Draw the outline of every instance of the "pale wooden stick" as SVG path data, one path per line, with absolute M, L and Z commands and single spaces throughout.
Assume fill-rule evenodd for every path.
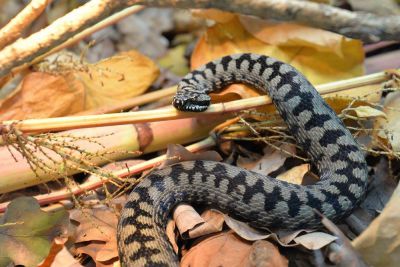
M 55 131 L 78 128 L 83 128 L 136 123 L 169 120 L 185 118 L 194 116 L 194 114 L 189 112 L 180 112 L 172 107 L 168 107 L 162 109 L 146 111 L 120 113 L 97 115 L 93 115 L 69 117 L 40 119 L 31 119 L 20 121 L 12 120 L 4 121 L 0 124 L 0 128 L 5 134 L 11 126 L 22 132 L 28 133 L 32 133 Z M 317 86 L 318 91 L 322 94 L 328 94 L 350 89 L 356 89 L 361 86 L 369 84 L 374 84 L 384 82 L 389 77 L 383 72 L 373 74 L 364 76 Z M 259 96 L 225 103 L 213 104 L 204 112 L 195 114 L 198 116 L 204 116 L 230 112 L 235 112 L 240 110 L 254 108 L 265 105 L 270 104 L 272 100 L 267 96 Z
M 51 2 L 51 0 L 33 0 L 21 11 L 6 25 L 0 30 L 0 50 L 20 37 L 25 28 L 31 24 L 45 9 Z

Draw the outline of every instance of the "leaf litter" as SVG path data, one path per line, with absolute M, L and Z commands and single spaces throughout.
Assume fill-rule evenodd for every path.
M 363 233 L 351 243 L 343 235 L 351 236 L 352 232 L 328 223 L 327 227 L 334 235 L 304 229 L 292 232 L 276 231 L 267 234 L 258 232 L 247 225 L 215 210 L 206 210 L 199 215 L 193 206 L 181 205 L 174 211 L 174 220 L 168 224 L 167 233 L 176 251 L 182 250 L 184 255 L 181 264 L 187 266 L 288 266 L 288 259 L 282 255 L 276 244 L 286 247 L 301 246 L 309 250 L 330 249 L 329 259 L 339 266 L 360 265 L 364 264 L 360 256 L 375 266 L 396 266 L 396 255 L 398 230 L 396 218 L 395 193 L 389 203 L 384 207 L 394 188 L 393 177 L 389 177 L 393 183 L 383 181 L 374 183 L 366 201 L 359 210 L 380 214 Z M 214 10 L 196 11 L 197 15 L 215 21 L 200 38 L 191 55 L 191 68 L 195 67 L 219 56 L 241 52 L 256 52 L 279 58 L 292 64 L 299 69 L 315 84 L 358 76 L 363 73 L 363 51 L 361 43 L 329 32 L 289 23 L 267 22 L 244 16 Z M 16 91 L 0 103 L 0 112 L 5 119 L 17 119 L 61 116 L 114 103 L 141 94 L 153 84 L 159 72 L 153 61 L 133 50 L 95 63 L 84 63 L 78 58 L 66 60 L 59 57 L 39 72 L 28 73 L 21 82 Z M 313 171 L 309 164 L 304 162 L 294 166 L 288 163 L 300 152 L 288 137 L 281 135 L 280 121 L 272 119 L 270 123 L 285 142 L 267 141 L 281 149 L 275 150 L 254 138 L 247 139 L 250 133 L 266 131 L 264 127 L 257 125 L 264 111 L 274 111 L 269 107 L 256 110 L 259 114 L 243 115 L 245 123 L 230 126 L 243 128 L 228 135 L 226 129 L 215 132 L 219 147 L 227 156 L 222 157 L 212 150 L 200 155 L 195 155 L 178 146 L 169 146 L 165 166 L 186 160 L 205 159 L 219 161 L 223 158 L 242 167 L 294 183 L 302 184 Z M 346 120 L 347 125 L 359 135 L 367 135 L 370 139 L 363 143 L 365 150 L 370 152 L 385 148 L 389 159 L 398 158 L 397 117 L 397 92 L 387 94 L 383 107 L 370 103 L 380 103 L 382 89 L 380 83 L 329 95 L 328 103 Z M 51 252 L 41 266 L 57 266 L 57 262 L 72 266 L 81 266 L 71 256 L 87 255 L 99 266 L 112 266 L 117 259 L 115 233 L 118 216 L 123 200 L 116 209 L 101 205 L 81 207 L 70 212 L 75 231 L 70 239 L 74 243 L 72 248 L 47 240 L 46 249 Z M 185 54 L 191 43 L 181 43 L 159 62 L 166 68 L 173 67 L 170 71 L 182 75 L 186 72 Z M 235 84 L 222 93 L 213 96 L 214 103 L 259 95 L 253 89 Z M 139 23 L 137 18 L 119 24 L 127 39 L 131 22 Z M 392 172 L 392 168 L 380 169 L 371 165 L 371 172 L 389 176 Z M 374 122 L 373 130 L 370 135 L 363 123 Z M 174 240 L 192 239 L 181 248 Z M 46 255 L 31 248 L 27 252 L 39 255 L 43 260 Z M 61 102 L 55 106 L 46 105 L 46 101 L 55 103 L 51 99 Z M 163 54 L 162 45 L 152 51 Z M 381 160 L 380 165 L 391 164 L 391 160 Z M 15 226 L 3 223 L 4 230 Z M 260 149 L 252 149 L 250 143 L 255 143 Z M 382 183 L 386 186 L 384 190 L 373 192 L 378 188 L 382 188 Z M 228 152 L 222 149 L 222 144 L 227 144 Z M 149 12 L 148 18 L 158 13 Z M 356 211 L 352 216 L 356 220 L 358 215 Z M 364 206 L 375 201 L 375 205 Z M 102 193 L 95 197 L 103 198 Z M 13 201 L 8 208 L 14 207 Z M 110 41 L 104 45 L 113 45 Z M 83 93 L 87 99 L 83 102 Z M 21 259 L 12 260 L 16 263 Z

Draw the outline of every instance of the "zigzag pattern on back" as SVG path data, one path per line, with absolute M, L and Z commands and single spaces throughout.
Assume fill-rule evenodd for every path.
M 219 91 L 228 85 L 234 83 L 243 83 L 251 85 L 269 95 L 298 143 L 308 154 L 318 170 L 321 180 L 314 185 L 302 186 L 291 184 L 222 163 L 206 161 L 183 162 L 152 173 L 143 180 L 132 192 L 122 214 L 118 230 L 118 239 L 120 258 L 124 266 L 169 266 L 178 264 L 178 260 L 165 235 L 165 227 L 169 213 L 177 204 L 182 202 L 213 206 L 257 228 L 264 229 L 278 227 L 288 229 L 315 228 L 320 226 L 320 220 L 312 209 L 316 209 L 332 220 L 336 221 L 350 213 L 358 204 L 365 193 L 367 181 L 367 166 L 362 152 L 351 134 L 306 78 L 295 69 L 289 65 L 266 56 L 251 54 L 240 54 L 224 57 L 209 63 L 190 73 L 182 79 L 173 103 L 176 108 L 186 111 L 204 111 L 210 103 L 209 93 Z

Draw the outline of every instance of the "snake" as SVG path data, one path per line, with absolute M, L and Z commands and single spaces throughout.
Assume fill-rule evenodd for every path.
M 341 120 L 313 86 L 299 71 L 290 65 L 268 56 L 249 53 L 241 53 L 227 56 L 211 61 L 187 74 L 178 84 L 178 90 L 173 99 L 173 106 L 181 111 L 198 112 L 206 110 L 211 103 L 209 93 L 218 92 L 232 84 L 245 84 L 253 87 L 269 96 L 299 146 L 308 156 L 316 168 L 320 178 L 316 183 L 308 185 L 293 184 L 227 164 L 219 162 L 200 160 L 182 162 L 151 172 L 132 190 L 122 211 L 117 230 L 117 235 L 119 255 L 122 266 L 179 266 L 179 258 L 166 236 L 165 229 L 170 214 L 178 204 L 183 203 L 215 208 L 260 230 L 279 229 L 293 230 L 298 229 L 316 229 L 322 227 L 320 214 L 335 222 L 347 216 L 358 206 L 365 195 L 368 175 L 366 161 L 360 146 Z

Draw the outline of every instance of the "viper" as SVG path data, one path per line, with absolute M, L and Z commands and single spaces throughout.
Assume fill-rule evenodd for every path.
M 214 207 L 258 229 L 282 229 L 317 228 L 321 227 L 321 220 L 316 210 L 335 222 L 349 215 L 362 199 L 366 191 L 367 179 L 367 165 L 362 151 L 350 132 L 307 79 L 292 66 L 267 56 L 248 53 L 226 56 L 208 63 L 186 75 L 180 82 L 172 104 L 181 111 L 199 112 L 206 110 L 210 103 L 209 93 L 220 91 L 230 84 L 239 83 L 246 84 L 268 94 L 297 142 L 308 155 L 318 172 L 320 179 L 317 183 L 305 186 L 289 183 L 223 163 L 201 160 L 184 162 L 159 170 L 154 171 L 140 182 L 131 193 L 121 215 L 117 232 L 119 255 L 123 266 L 176 266 L 180 263 L 165 234 L 165 229 L 169 214 L 177 204 L 182 203 Z

